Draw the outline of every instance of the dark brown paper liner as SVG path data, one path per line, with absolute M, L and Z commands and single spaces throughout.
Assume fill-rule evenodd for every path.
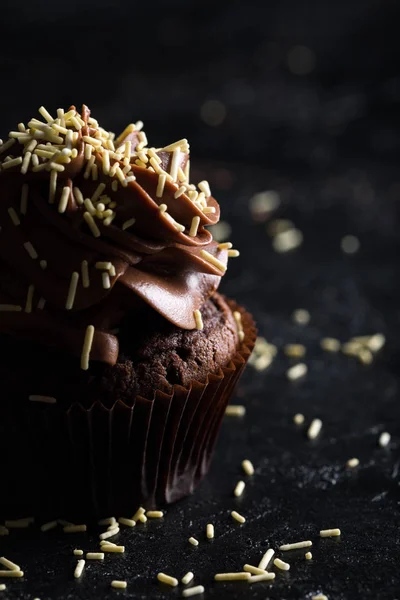
M 5 466 L 10 465 L 10 475 L 2 478 L 4 482 L 0 491 L 0 516 L 10 518 L 34 514 L 48 519 L 59 516 L 90 519 L 112 515 L 131 516 L 139 505 L 154 507 L 175 501 L 193 491 L 208 469 L 226 406 L 251 353 L 256 339 L 256 329 L 251 315 L 233 301 L 228 301 L 231 309 L 241 311 L 244 334 L 244 341 L 227 366 L 215 374 L 210 374 L 205 384 L 194 380 L 189 388 L 175 385 L 170 395 L 156 389 L 152 400 L 137 396 L 129 406 L 118 400 L 109 408 L 97 401 L 88 409 L 75 402 L 67 411 L 55 405 L 28 405 L 25 411 L 8 411 L 5 423 L 0 423 L 0 430 L 8 431 Z

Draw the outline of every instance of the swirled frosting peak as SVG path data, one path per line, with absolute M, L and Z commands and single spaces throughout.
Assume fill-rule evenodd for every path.
M 42 119 L 33 118 L 26 126 L 21 122 L 0 147 L 0 332 L 43 343 L 80 355 L 84 346 L 91 359 L 113 364 L 117 361 L 119 349 L 116 329 L 127 314 L 139 314 L 145 302 L 175 325 L 185 329 L 201 328 L 201 307 L 217 288 L 227 265 L 230 244 L 216 244 L 206 226 L 215 224 L 219 218 L 219 205 L 211 195 L 208 183 L 204 181 L 195 186 L 189 182 L 189 147 L 186 138 L 163 148 L 150 147 L 140 122 L 129 125 L 118 138 L 98 125 L 85 105 L 79 113 L 73 105 L 67 112 L 59 108 L 55 118 L 43 106 L 39 110 Z M 81 365 L 87 369 L 87 360 L 83 356 Z

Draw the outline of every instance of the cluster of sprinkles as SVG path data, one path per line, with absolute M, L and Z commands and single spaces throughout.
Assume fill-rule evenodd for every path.
M 101 237 L 103 227 L 115 226 L 117 200 L 113 195 L 120 187 L 125 188 L 137 179 L 132 169 L 139 167 L 157 174 L 156 202 L 160 201 L 158 208 L 160 217 L 170 223 L 176 231 L 191 237 L 196 237 L 201 223 L 201 215 L 195 215 L 187 228 L 172 217 L 166 203 L 162 202 L 166 184 L 172 185 L 175 200 L 184 195 L 193 205 L 196 211 L 206 215 L 215 213 L 215 207 L 209 204 L 211 190 L 208 181 L 203 180 L 196 186 L 190 182 L 189 143 L 184 138 L 162 148 L 149 147 L 146 135 L 142 129 L 144 123 L 129 124 L 117 139 L 114 134 L 100 127 L 96 119 L 89 117 L 86 123 L 74 108 L 67 111 L 59 107 L 54 117 L 43 105 L 38 111 L 42 119 L 32 118 L 27 124 L 19 123 L 17 130 L 9 132 L 9 139 L 0 144 L 0 171 L 19 170 L 22 175 L 44 171 L 49 173 L 48 201 L 63 216 L 73 204 L 81 208 L 83 223 L 94 238 Z M 69 276 L 69 284 L 65 300 L 65 310 L 72 311 L 80 288 L 87 289 L 91 286 L 88 260 L 83 260 Z M 86 197 L 80 188 L 67 183 L 68 165 L 79 156 L 83 156 L 83 179 L 99 182 L 90 197 Z M 11 221 L 17 228 L 29 210 L 29 183 L 22 183 L 19 213 L 11 205 L 7 210 Z M 34 285 L 29 285 L 25 305 L 0 304 L 0 311 L 31 312 L 35 311 L 34 300 Z M 82 369 L 88 369 L 91 345 L 95 333 L 92 326 L 88 326 L 84 335 L 81 360 Z M 106 290 L 111 289 L 116 273 L 111 261 L 102 261 L 109 267 L 95 265 L 101 271 L 101 285 Z M 225 264 L 210 252 L 202 249 L 199 256 L 223 274 L 226 270 Z M 23 245 L 31 260 L 40 260 L 40 267 L 47 269 L 47 260 L 39 255 L 33 244 L 28 239 Z M 134 227 L 139 217 L 133 214 L 120 225 L 120 231 L 128 233 Z M 230 242 L 218 245 L 218 250 L 227 250 L 228 259 L 240 256 Z M 196 329 L 203 329 L 202 313 L 197 308 L 193 316 Z M 45 298 L 39 298 L 36 308 L 42 311 L 45 305 Z M 164 164 L 160 155 L 169 155 L 168 168 Z M 238 334 L 241 342 L 244 334 L 238 321 Z M 106 182 L 98 181 L 101 176 Z

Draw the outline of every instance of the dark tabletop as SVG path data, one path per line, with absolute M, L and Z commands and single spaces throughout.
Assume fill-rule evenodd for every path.
M 149 138 L 157 145 L 187 136 L 192 144 L 193 180 L 207 178 L 221 206 L 223 219 L 233 227 L 230 239 L 242 254 L 232 262 L 220 289 L 254 313 L 261 335 L 280 349 L 271 367 L 259 373 L 249 365 L 233 401 L 247 406 L 245 418 L 225 417 L 210 474 L 192 497 L 166 509 L 166 518 L 122 531 L 114 541 L 126 545 L 126 554 L 107 554 L 104 562 L 88 561 L 82 580 L 74 580 L 74 548 L 97 550 L 98 530 L 84 534 L 40 533 L 37 527 L 0 538 L 0 553 L 19 564 L 26 574 L 23 580 L 5 580 L 7 589 L 0 598 L 53 600 L 110 598 L 151 599 L 181 597 L 182 587 L 171 589 L 156 582 L 159 570 L 180 578 L 189 570 L 195 573 L 194 584 L 204 584 L 206 599 L 308 599 L 322 591 L 331 600 L 400 599 L 399 473 L 400 459 L 400 257 L 399 218 L 400 177 L 398 169 L 400 80 L 398 74 L 398 4 L 388 1 L 246 3 L 174 2 L 145 3 L 105 2 L 10 3 L 5 17 L 0 68 L 2 78 L 1 123 L 4 132 L 21 119 L 27 121 L 42 103 L 50 109 L 86 100 L 99 120 L 118 131 L 128 121 L 142 117 Z M 219 583 L 212 580 L 216 572 L 241 570 L 245 563 L 257 564 L 267 548 L 305 539 L 313 540 L 312 561 L 304 560 L 304 550 L 285 554 L 291 571 L 278 573 L 273 583 Z M 301 248 L 286 254 L 274 253 L 264 222 L 255 222 L 248 205 L 252 194 L 267 190 L 276 190 L 282 203 L 271 218 L 290 218 L 304 234 Z M 386 335 L 386 344 L 369 366 L 354 358 L 322 351 L 320 339 L 328 335 L 346 341 L 352 336 L 378 332 Z M 284 356 L 283 345 L 294 342 L 305 344 L 308 373 L 301 381 L 289 382 L 285 372 L 295 361 Z M 348 255 L 340 250 L 340 239 L 350 233 L 360 239 L 359 253 Z M 319 439 L 308 441 L 306 428 L 315 416 L 324 421 Z M 295 308 L 306 308 L 312 316 L 308 326 L 296 325 L 290 316 Z M 340 527 L 341 538 L 319 539 L 319 529 Z M 251 458 L 256 470 L 252 477 L 242 476 L 241 460 Z M 235 482 L 244 477 L 247 485 L 242 498 L 233 498 Z M 111 579 L 127 579 L 127 591 L 110 590 Z M 380 449 L 377 438 L 385 430 L 393 436 L 388 447 Z M 215 539 L 209 542 L 204 534 L 207 522 L 215 523 Z M 229 515 L 235 509 L 247 517 L 240 526 Z M 304 426 L 295 426 L 292 416 L 300 411 L 306 418 Z M 356 469 L 346 469 L 346 461 L 355 456 L 361 461 Z M 7 485 L 7 466 L 3 462 L 0 487 Z M 198 548 L 187 543 L 191 535 L 199 539 Z

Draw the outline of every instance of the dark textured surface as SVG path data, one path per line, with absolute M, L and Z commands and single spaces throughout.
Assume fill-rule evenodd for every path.
M 122 532 L 117 539 L 127 547 L 125 555 L 107 555 L 103 564 L 90 562 L 80 583 L 73 580 L 73 547 L 95 550 L 97 535 L 29 534 L 17 532 L 0 540 L 1 553 L 23 566 L 25 580 L 8 583 L 7 598 L 52 599 L 109 597 L 150 598 L 178 597 L 182 593 L 160 586 L 154 578 L 159 570 L 181 577 L 191 569 L 212 598 L 304 599 L 321 590 L 331 599 L 377 598 L 393 600 L 400 589 L 398 528 L 399 490 L 398 486 L 400 421 L 398 359 L 399 311 L 398 269 L 394 242 L 386 225 L 365 212 L 362 219 L 352 212 L 351 197 L 347 197 L 347 217 L 339 202 L 324 208 L 322 192 L 326 182 L 290 177 L 294 200 L 279 213 L 293 216 L 305 234 L 305 245 L 295 253 L 282 256 L 272 253 L 264 224 L 253 224 L 245 204 L 250 182 L 260 190 L 266 175 L 244 169 L 236 172 L 237 182 L 224 211 L 233 227 L 232 238 L 242 251 L 242 258 L 232 266 L 223 290 L 235 296 L 256 314 L 261 333 L 274 343 L 303 342 L 307 347 L 308 376 L 302 381 L 290 384 L 283 375 L 291 362 L 281 352 L 269 370 L 258 374 L 249 366 L 240 387 L 238 400 L 248 407 L 244 419 L 226 418 L 211 472 L 194 497 L 169 508 L 165 519 Z M 285 555 L 292 566 L 289 573 L 279 572 L 273 584 L 214 583 L 214 572 L 241 569 L 245 562 L 257 563 L 268 546 L 306 538 L 314 540 L 313 561 L 304 561 L 303 551 Z M 389 341 L 373 365 L 367 367 L 348 357 L 321 353 L 318 343 L 321 336 L 334 335 L 345 341 L 352 335 L 384 331 Z M 305 429 L 294 426 L 291 417 L 300 410 L 308 420 L 319 415 L 324 424 L 320 438 L 312 443 L 305 438 Z M 250 458 L 257 468 L 241 499 L 232 498 L 233 486 L 242 475 L 240 465 L 242 458 Z M 358 256 L 340 254 L 339 238 L 346 230 L 359 234 L 362 245 Z M 306 328 L 291 323 L 291 311 L 299 306 L 309 309 L 313 318 Z M 319 529 L 340 526 L 342 538 L 319 540 Z M 108 587 L 113 578 L 128 579 L 128 591 L 120 593 Z M 384 429 L 392 433 L 391 447 L 380 449 L 376 440 Z M 215 522 L 216 536 L 212 542 L 205 540 L 205 523 Z M 229 514 L 233 508 L 247 516 L 243 526 L 232 521 Z M 343 467 L 348 458 L 358 456 L 361 464 L 350 472 Z M 300 209 L 297 190 L 303 190 L 305 208 Z M 196 549 L 187 540 L 191 534 L 201 541 Z M 365 229 L 362 221 L 370 219 L 372 224 Z M 388 224 L 395 217 L 387 213 Z M 348 179 L 347 167 L 341 175 Z
M 2 98 L 1 131 L 22 118 L 26 120 L 43 101 L 50 110 L 71 102 L 88 102 L 97 117 L 117 130 L 132 118 L 143 118 L 150 138 L 161 144 L 186 136 L 192 144 L 194 162 L 210 157 L 198 179 L 208 176 L 226 219 L 233 225 L 232 240 L 242 256 L 232 264 L 222 289 L 255 313 L 262 335 L 279 345 L 296 340 L 307 344 L 309 373 L 304 381 L 289 385 L 283 373 L 291 362 L 280 353 L 269 371 L 259 374 L 248 368 L 239 391 L 248 411 L 243 420 L 226 419 L 211 472 L 194 497 L 169 509 L 166 519 L 125 531 L 118 538 L 126 547 L 126 555 L 109 555 L 103 564 L 89 564 L 81 582 L 73 581 L 73 547 L 94 550 L 96 537 L 14 532 L 0 541 L 1 553 L 20 564 L 26 573 L 24 581 L 9 582 L 4 597 L 10 600 L 124 598 L 180 598 L 181 590 L 166 589 L 154 580 L 159 569 L 180 577 L 190 568 L 206 589 L 205 599 L 306 600 L 321 590 L 332 600 L 393 600 L 400 597 L 399 544 L 400 327 L 399 206 L 400 187 L 398 170 L 400 97 L 398 17 L 399 3 L 391 0 L 282 2 L 186 2 L 178 0 L 155 4 L 95 1 L 69 3 L 67 14 L 64 4 L 10 2 L 3 17 L 3 45 L 12 50 L 1 54 Z M 292 566 L 289 573 L 279 573 L 273 584 L 214 584 L 214 572 L 240 569 L 245 562 L 257 562 L 268 545 L 306 538 L 314 539 L 313 560 L 307 563 L 300 552 L 287 557 Z M 263 224 L 253 224 L 246 204 L 252 193 L 266 189 L 278 189 L 283 202 L 278 216 L 290 216 L 305 234 L 304 247 L 289 256 L 274 255 Z M 321 335 L 334 335 L 345 341 L 352 335 L 383 331 L 389 342 L 374 364 L 366 367 L 347 357 L 323 354 L 318 345 Z M 323 419 L 322 436 L 312 444 L 291 421 L 297 411 Z M 241 500 L 233 500 L 232 490 L 241 473 L 240 461 L 247 456 L 258 467 Z M 223 102 L 225 116 L 217 127 L 206 124 L 199 111 L 209 99 Z M 362 242 L 358 256 L 344 256 L 338 248 L 341 236 L 355 232 Z M 309 308 L 313 318 L 304 329 L 292 324 L 290 314 L 297 307 Z M 320 527 L 341 527 L 341 540 L 318 540 Z M 125 593 L 108 588 L 112 578 L 126 578 L 130 585 Z M 380 431 L 392 432 L 391 447 L 380 450 L 377 443 Z M 208 520 L 216 524 L 216 540 L 206 542 L 203 530 Z M 361 467 L 348 473 L 343 465 L 352 456 L 360 457 Z M 228 517 L 234 507 L 247 516 L 242 527 Z M 134 48 L 128 61 L 116 53 L 116 48 Z M 194 549 L 186 540 L 191 535 L 199 536 L 200 546 Z M 5 464 L 0 486 L 8 485 Z M 65 41 L 76 37 L 74 48 Z M 73 82 L 63 83 L 64 72 Z

